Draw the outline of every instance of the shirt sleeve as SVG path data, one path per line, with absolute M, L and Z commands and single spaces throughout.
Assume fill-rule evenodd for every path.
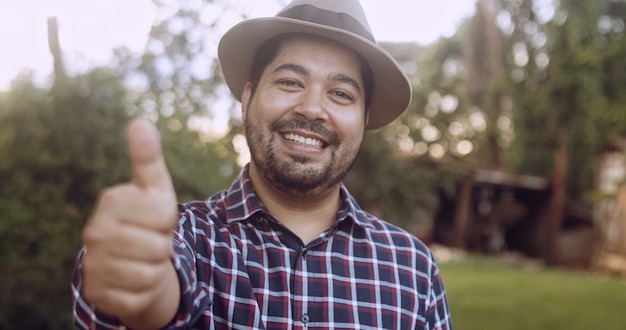
M 447 300 L 447 296 L 439 270 L 439 269 L 431 252 L 431 284 L 430 301 L 427 312 L 428 324 L 429 325 L 428 329 L 437 330 L 452 330 L 452 323 L 451 316 Z
M 211 305 L 211 302 L 205 291 L 201 287 L 197 275 L 195 259 L 194 254 L 187 243 L 184 238 L 175 233 L 173 237 L 173 250 L 172 261 L 178 275 L 179 283 L 181 290 L 180 304 L 177 313 L 172 321 L 166 328 L 171 330 L 186 329 L 197 321 Z

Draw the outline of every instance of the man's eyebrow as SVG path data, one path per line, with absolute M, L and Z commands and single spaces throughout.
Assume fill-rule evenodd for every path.
M 297 73 L 303 75 L 308 75 L 309 73 L 305 68 L 299 65 L 291 63 L 287 63 L 279 66 L 275 69 L 274 68 L 273 73 L 278 73 L 284 71 L 289 71 Z
M 342 73 L 337 73 L 333 74 L 329 74 L 329 80 L 337 81 L 339 82 L 346 83 L 352 86 L 360 93 L 361 91 L 361 87 L 357 81 L 350 76 Z

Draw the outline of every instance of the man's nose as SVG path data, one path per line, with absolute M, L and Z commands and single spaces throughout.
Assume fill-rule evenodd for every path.
M 326 103 L 323 92 L 318 89 L 310 89 L 303 92 L 300 100 L 300 104 L 296 108 L 296 113 L 311 122 L 325 122 L 328 118 Z

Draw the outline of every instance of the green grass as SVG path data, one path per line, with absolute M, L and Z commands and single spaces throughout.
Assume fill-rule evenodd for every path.
M 578 272 L 554 269 L 529 270 L 494 260 L 476 257 L 469 257 L 461 261 L 439 264 L 446 288 L 455 330 L 524 330 L 531 329 L 535 330 L 548 329 L 587 330 L 591 329 L 616 330 L 626 329 L 626 280 Z

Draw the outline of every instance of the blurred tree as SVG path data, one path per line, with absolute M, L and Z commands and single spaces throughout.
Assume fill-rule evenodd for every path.
M 505 102 L 508 97 L 507 87 L 510 85 L 506 76 L 504 39 L 495 23 L 498 10 L 498 3 L 494 0 L 477 0 L 476 5 L 476 14 L 468 23 L 468 28 L 463 37 L 467 38 L 464 43 L 465 49 L 465 61 L 467 68 L 467 72 L 465 88 L 469 102 L 477 113 L 484 114 L 484 137 L 477 143 L 482 146 L 479 152 L 487 165 L 502 166 L 501 152 L 506 146 L 501 143 L 501 133 L 498 126 L 498 122 L 505 114 Z
M 562 0 L 556 7 L 540 6 L 530 1 L 525 6 L 515 7 L 509 1 L 503 12 L 511 18 L 515 28 L 511 34 L 514 42 L 510 53 L 516 67 L 509 73 L 515 82 L 514 97 L 515 110 L 514 121 L 516 138 L 508 153 L 510 166 L 518 170 L 523 170 L 542 175 L 551 174 L 555 155 L 560 152 L 567 156 L 567 182 L 566 193 L 568 200 L 586 207 L 590 207 L 590 200 L 586 197 L 594 188 L 594 157 L 610 145 L 612 139 L 626 134 L 625 98 L 615 91 L 623 90 L 625 81 L 616 74 L 623 65 L 625 4 L 621 1 L 606 0 L 590 2 Z M 525 57 L 529 60 L 515 62 L 519 57 Z
M 591 188 L 591 162 L 597 149 L 598 136 L 596 128 L 595 104 L 599 96 L 599 74 L 600 55 L 597 51 L 597 34 L 596 23 L 602 6 L 601 2 L 574 2 L 562 1 L 553 20 L 546 24 L 547 41 L 543 47 L 549 63 L 542 68 L 546 72 L 537 76 L 530 76 L 535 66 L 528 66 L 524 63 L 518 63 L 520 74 L 516 98 L 516 126 L 518 134 L 512 151 L 518 152 L 515 167 L 543 175 L 550 174 L 555 155 L 559 151 L 566 151 L 570 158 L 569 165 L 570 177 L 568 191 L 569 197 L 580 201 L 582 187 Z M 529 20 L 518 19 L 519 30 L 524 31 L 524 26 Z M 523 31 L 526 40 L 532 41 L 537 36 Z
M 124 101 L 124 89 L 119 78 L 104 69 L 98 69 L 70 80 L 57 81 L 51 90 L 34 87 L 29 77 L 15 81 L 10 92 L 0 95 L 0 232 L 0 329 L 69 329 L 71 325 L 69 282 L 75 258 L 80 246 L 79 233 L 100 188 L 120 181 L 130 175 L 127 166 L 122 130 L 127 119 Z
M 0 329 L 67 329 L 72 327 L 71 302 L 69 283 L 75 259 L 80 247 L 80 231 L 100 190 L 130 178 L 123 131 L 129 117 L 140 115 L 154 119 L 162 133 L 164 150 L 180 200 L 202 198 L 219 189 L 226 187 L 236 173 L 237 163 L 233 145 L 227 137 L 207 135 L 201 116 L 193 117 L 206 111 L 213 86 L 211 79 L 185 80 L 183 73 L 172 76 L 162 74 L 160 65 L 149 65 L 153 53 L 149 51 L 139 59 L 124 49 L 115 50 L 116 66 L 109 68 L 97 68 L 77 76 L 69 76 L 64 72 L 61 45 L 54 32 L 55 20 L 50 20 L 50 44 L 56 71 L 51 89 L 34 87 L 31 77 L 25 76 L 15 80 L 9 92 L 0 94 L 0 266 Z M 181 45 L 165 49 L 183 51 Z M 141 74 L 151 78 L 141 80 Z M 141 82 L 150 82 L 146 87 Z
M 399 120 L 380 130 L 366 133 L 365 139 L 360 155 L 345 182 L 363 208 L 393 223 L 421 235 L 427 239 L 434 220 L 434 215 L 439 205 L 439 197 L 441 193 L 450 196 L 454 195 L 456 182 L 462 173 L 457 165 L 435 157 L 423 156 L 431 150 L 436 154 L 447 147 L 445 132 L 446 120 L 435 123 L 429 120 L 442 104 L 442 94 L 424 95 L 421 87 L 426 86 L 431 87 L 430 77 L 425 73 L 430 67 L 421 65 L 421 59 L 430 56 L 427 49 L 411 43 L 382 44 L 403 66 L 413 84 L 417 86 L 412 106 Z M 445 108 L 448 113 L 456 111 L 458 99 L 449 95 L 456 87 L 447 85 L 437 77 L 440 89 L 446 92 Z M 433 104 L 430 112 L 421 108 L 430 98 Z M 432 74 L 438 75 L 441 72 L 435 69 Z M 439 129 L 443 127 L 443 135 Z
M 374 147 L 366 145 L 349 183 L 357 188 L 362 201 L 382 213 L 396 213 L 390 218 L 400 219 L 415 210 L 415 204 L 436 207 L 437 203 L 417 203 L 436 192 L 437 187 L 417 182 L 439 182 L 442 177 L 449 178 L 453 187 L 454 182 L 441 165 L 455 167 L 456 179 L 467 168 L 481 166 L 511 169 L 518 172 L 549 177 L 553 176 L 556 154 L 566 155 L 567 173 L 566 199 L 589 208 L 587 195 L 593 188 L 593 157 L 618 137 L 626 134 L 626 115 L 624 97 L 618 91 L 624 88 L 624 80 L 620 74 L 625 50 L 624 26 L 626 2 L 605 0 L 593 2 L 567 1 L 558 2 L 523 0 L 477 0 L 475 15 L 462 24 L 457 34 L 423 49 L 402 45 L 386 45 L 395 57 L 401 59 L 415 85 L 413 105 L 397 122 L 373 134 Z M 403 179 L 386 185 L 379 182 L 395 176 Z M 372 178 L 371 173 L 389 173 L 389 176 Z M 428 166 L 432 161 L 442 164 L 438 167 Z M 358 177 L 368 177 L 368 181 L 359 183 Z M 453 194 L 454 188 L 445 190 Z
M 609 1 L 606 6 L 606 10 L 599 18 L 597 22 L 598 29 L 601 35 L 599 42 L 599 49 L 602 57 L 600 86 L 603 98 L 599 100 L 598 106 L 601 125 L 596 130 L 603 132 L 601 142 L 602 146 L 610 145 L 617 140 L 626 138 L 626 96 L 622 91 L 626 89 L 626 78 L 622 73 L 626 68 L 626 63 L 624 59 L 626 55 L 626 1 Z
M 237 160 L 240 155 L 231 141 L 241 135 L 238 103 L 232 98 L 219 73 L 219 63 L 216 57 L 216 46 L 220 36 L 219 27 L 224 25 L 222 19 L 239 10 L 226 3 L 209 0 L 180 2 L 163 0 L 155 1 L 159 14 L 152 28 L 143 54 L 135 56 L 124 49 L 115 50 L 119 69 L 124 71 L 131 104 L 130 115 L 147 117 L 154 121 L 162 132 L 164 149 L 180 202 L 205 198 L 216 191 L 227 187 L 240 169 Z
M 456 35 L 428 47 L 419 58 L 419 77 L 413 106 L 398 124 L 408 126 L 411 141 L 396 140 L 396 146 L 413 145 L 414 154 L 455 156 L 464 162 L 471 161 L 485 166 L 510 168 L 520 172 L 547 176 L 552 176 L 555 153 L 565 149 L 569 155 L 567 195 L 571 200 L 585 204 L 585 195 L 593 186 L 593 158 L 616 137 L 625 135 L 624 97 L 618 91 L 624 88 L 624 80 L 618 73 L 623 66 L 625 2 L 606 0 L 593 2 L 567 1 L 558 2 L 523 0 L 478 0 L 475 15 L 463 24 Z

